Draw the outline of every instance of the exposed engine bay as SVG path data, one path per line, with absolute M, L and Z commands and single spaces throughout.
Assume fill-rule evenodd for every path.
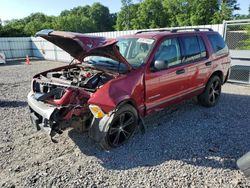
M 37 129 L 49 127 L 51 138 L 57 133 L 60 133 L 62 129 L 71 126 L 82 132 L 87 129 L 92 116 L 89 110 L 87 101 L 90 97 L 91 93 L 95 92 L 99 88 L 104 84 L 119 75 L 118 73 L 101 70 L 93 67 L 81 65 L 69 65 L 69 66 L 56 69 L 39 74 L 34 77 L 32 85 L 33 93 L 28 96 L 32 119 L 38 127 Z M 36 106 L 40 106 L 40 108 L 36 110 Z
M 83 88 L 88 91 L 93 92 L 95 91 L 104 84 L 115 77 L 117 75 L 109 73 L 108 73 L 101 70 L 97 70 L 91 67 L 86 67 L 79 65 L 71 68 L 67 68 L 57 71 L 47 72 L 45 75 L 43 74 L 40 75 L 40 81 L 44 83 L 56 84 L 64 86 L 71 86 L 76 87 Z M 47 84 L 47 87 L 39 88 L 34 88 L 35 91 L 40 90 L 40 92 L 47 93 L 50 89 L 49 84 Z

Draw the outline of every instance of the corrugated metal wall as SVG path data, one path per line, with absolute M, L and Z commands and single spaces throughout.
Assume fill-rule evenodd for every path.
M 52 60 L 65 62 L 69 62 L 73 59 L 72 58 L 69 54 L 65 52 L 51 43 L 39 37 L 38 38 L 32 37 L 26 37 L 22 38 L 0 38 L 0 52 L 4 52 L 6 55 L 7 59 L 19 58 L 23 58 L 27 55 L 35 57 L 42 58 L 48 60 Z M 86 33 L 87 35 L 102 36 L 106 37 L 107 38 L 114 38 L 135 33 L 140 30 L 130 30 L 128 31 L 114 31 L 110 32 L 90 33 Z M 186 28 L 184 29 L 193 28 L 211 28 L 215 31 L 219 32 L 222 36 L 223 35 L 224 29 L 224 25 L 222 24 L 216 24 L 214 25 L 209 25 L 189 26 L 185 27 L 165 28 L 157 28 L 160 29 L 167 29 Z M 144 29 L 147 30 L 152 30 L 150 29 Z
M 32 43 L 32 41 L 30 37 L 18 37 L 12 38 L 12 37 L 10 38 L 0 38 L 0 52 L 4 52 L 6 57 L 6 59 L 13 59 L 26 57 L 26 55 L 33 56 Z

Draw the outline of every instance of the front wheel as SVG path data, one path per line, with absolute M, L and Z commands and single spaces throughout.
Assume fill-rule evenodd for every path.
M 101 136 L 102 137 L 98 139 L 99 141 L 98 142 L 101 147 L 106 150 L 110 150 L 112 148 L 118 147 L 127 142 L 134 134 L 136 130 L 138 122 L 138 115 L 136 109 L 132 106 L 128 104 L 125 104 L 118 109 L 106 122 L 99 122 L 102 124 L 96 125 L 100 127 L 99 128 L 94 130 L 97 135 Z M 105 125 L 100 125 L 103 124 Z
M 205 89 L 203 93 L 202 94 L 198 96 L 198 100 L 200 104 L 207 107 L 211 107 L 216 105 L 220 97 L 221 91 L 221 87 L 222 83 L 220 78 L 218 76 L 215 76 L 211 77 L 207 84 Z

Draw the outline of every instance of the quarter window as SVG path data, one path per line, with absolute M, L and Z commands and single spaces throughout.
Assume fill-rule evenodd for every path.
M 209 33 L 208 38 L 212 46 L 213 50 L 214 51 L 216 55 L 220 55 L 227 54 L 228 52 L 228 48 L 223 39 L 219 34 L 210 34 Z

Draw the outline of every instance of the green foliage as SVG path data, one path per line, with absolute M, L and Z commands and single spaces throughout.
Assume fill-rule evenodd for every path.
M 59 17 L 56 18 L 54 28 L 57 30 L 69 31 L 74 32 L 80 32 L 85 33 L 90 32 L 94 30 L 95 30 L 95 26 L 91 19 L 88 18 L 84 16 L 78 17 L 80 16 L 69 14 L 71 15 Z
M 48 28 L 58 30 L 86 33 L 87 32 L 91 32 L 110 31 L 114 29 L 113 27 L 116 21 L 116 14 L 110 14 L 108 8 L 104 6 L 99 3 L 95 3 L 91 6 L 79 6 L 74 8 L 70 10 L 66 10 L 62 11 L 60 15 L 56 17 L 54 16 L 48 16 L 42 13 L 34 13 L 29 16 L 22 19 L 16 20 L 7 21 L 3 27 L 0 27 L 0 37 L 21 36 L 30 36 L 34 35 L 37 31 Z
M 65 10 L 61 12 L 59 16 L 48 16 L 42 13 L 34 13 L 24 19 L 5 21 L 3 25 L 0 19 L 0 37 L 19 36 L 32 36 L 39 30 L 47 28 L 58 30 L 86 33 L 87 32 L 97 32 L 119 30 L 140 29 L 166 27 L 194 25 L 201 25 L 221 23 L 225 20 L 235 19 L 250 18 L 250 4 L 249 7 L 249 15 L 234 15 L 233 12 L 239 9 L 239 7 L 236 0 L 154 0 L 136 0 L 137 4 L 132 0 L 121 0 L 122 6 L 120 12 L 114 14 L 110 14 L 109 9 L 100 3 L 93 3 L 91 7 L 90 5 L 76 7 L 70 10 Z
M 162 2 L 162 0 L 144 0 L 139 6 L 137 13 L 137 14 L 133 20 L 132 21 L 133 23 L 132 28 L 134 29 L 138 29 L 155 28 L 164 27 L 168 26 L 168 18 L 166 15 Z
M 90 9 L 89 12 L 90 17 L 92 20 L 96 28 L 95 32 L 96 31 L 107 31 L 112 30 L 113 24 L 114 26 L 114 21 L 110 13 L 108 8 L 104 6 L 99 3 L 94 3 Z
M 9 22 L 6 25 L 1 28 L 0 38 L 1 37 L 5 37 L 14 36 L 19 37 L 24 36 L 28 36 L 24 31 L 25 22 L 22 20 L 13 20 Z
M 233 15 L 233 11 L 235 10 L 239 10 L 239 7 L 237 3 L 237 0 L 223 0 L 220 6 L 220 9 L 216 12 L 215 13 L 213 16 L 212 22 L 210 23 L 216 24 L 224 22 L 222 21 L 225 20 L 230 20 L 234 18 L 235 16 Z
M 128 30 L 132 29 L 132 24 L 133 20 L 137 17 L 137 13 L 139 5 L 140 4 L 134 4 L 133 5 L 132 0 L 121 0 L 122 4 L 122 7 L 120 12 L 118 13 L 115 27 L 117 31 L 118 30 Z
M 118 30 L 128 30 L 132 29 L 132 25 L 134 25 L 133 23 L 138 16 L 137 13 L 139 6 L 139 4 L 131 4 L 126 7 L 122 7 L 121 11 L 118 14 L 115 27 L 117 31 Z
M 164 7 L 170 19 L 170 26 L 177 26 L 198 25 L 203 25 L 211 23 L 214 15 L 219 9 L 218 1 L 216 0 L 164 0 Z
M 239 48 L 242 50 L 250 50 L 250 26 L 249 26 L 246 28 L 247 34 L 248 39 L 242 42 L 242 46 Z

